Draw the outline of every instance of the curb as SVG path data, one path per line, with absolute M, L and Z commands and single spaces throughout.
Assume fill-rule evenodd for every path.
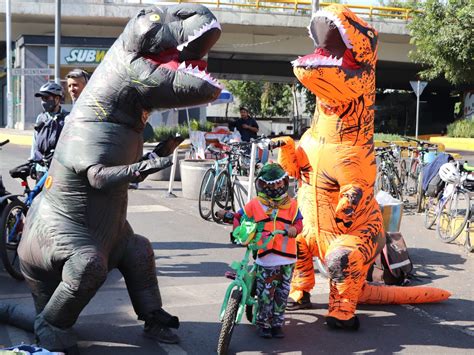
M 31 146 L 32 144 L 33 139 L 33 135 L 17 134 L 12 134 L 8 133 L 8 134 L 0 132 L 0 142 L 4 141 L 8 139 L 10 142 L 10 144 L 21 145 L 27 146 Z
M 432 137 L 429 141 L 438 144 L 443 144 L 446 148 L 447 149 L 451 150 L 472 151 L 474 152 L 474 138 L 463 138 L 443 137 Z

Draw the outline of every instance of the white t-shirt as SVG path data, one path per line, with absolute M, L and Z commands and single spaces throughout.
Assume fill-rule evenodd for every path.
M 283 256 L 272 253 L 270 253 L 262 257 L 258 256 L 256 261 L 256 265 L 257 264 L 264 267 L 269 267 L 285 265 L 296 263 L 297 259 L 296 258 L 288 257 Z

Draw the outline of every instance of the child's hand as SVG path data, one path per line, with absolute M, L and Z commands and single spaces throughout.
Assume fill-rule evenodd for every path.
M 295 238 L 297 235 L 297 229 L 295 227 L 291 226 L 287 228 L 287 234 L 289 238 Z

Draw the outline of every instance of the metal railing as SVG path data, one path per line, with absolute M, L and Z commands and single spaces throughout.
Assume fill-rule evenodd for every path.
M 205 5 L 210 7 L 225 8 L 242 8 L 253 9 L 257 11 L 266 10 L 270 12 L 276 11 L 281 12 L 290 12 L 311 15 L 311 0 L 173 0 L 166 0 L 166 2 L 175 3 L 195 3 Z M 412 17 L 414 13 L 420 11 L 407 8 L 401 8 L 377 6 L 371 6 L 344 4 L 355 13 L 363 17 L 367 17 L 371 19 L 378 18 L 383 18 L 403 20 L 407 21 Z M 157 2 L 152 0 L 103 0 L 107 3 L 140 4 L 151 4 Z M 321 2 L 319 7 L 325 7 L 333 4 L 328 2 Z

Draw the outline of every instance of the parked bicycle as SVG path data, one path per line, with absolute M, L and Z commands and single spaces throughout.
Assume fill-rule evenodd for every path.
M 379 160 L 375 185 L 375 191 L 376 193 L 381 190 L 386 192 L 395 198 L 403 202 L 403 184 L 399 174 L 399 171 L 397 167 L 399 159 L 393 152 L 393 146 L 385 147 L 376 148 L 376 156 Z
M 236 242 L 247 247 L 243 258 L 240 262 L 235 261 L 231 264 L 231 268 L 236 272 L 232 275 L 233 280 L 227 289 L 221 309 L 220 314 L 220 319 L 222 323 L 217 349 L 217 354 L 227 354 L 235 324 L 236 325 L 240 323 L 244 312 L 248 321 L 255 325 L 256 316 L 258 309 L 258 303 L 255 296 L 256 292 L 256 264 L 249 265 L 251 253 L 260 249 L 266 248 L 269 242 L 278 234 L 287 235 L 287 231 L 276 230 L 267 236 L 261 246 L 257 245 L 262 238 L 263 224 L 261 226 L 257 223 L 251 220 L 242 221 L 241 225 L 234 230 L 233 235 Z
M 409 155 L 407 167 L 408 166 L 405 180 L 405 191 L 407 195 L 416 197 L 416 204 L 417 212 L 422 212 L 423 210 L 422 173 L 423 167 L 434 160 L 437 154 L 438 146 L 435 144 L 408 137 L 403 137 L 404 140 L 417 143 L 417 147 L 408 147 Z
M 9 195 L 3 183 L 2 177 L 0 174 L 0 216 L 3 209 L 7 203 L 9 199 L 4 196 Z M 1 147 L 9 143 L 9 140 L 4 140 L 6 141 L 0 142 L 0 149 L 1 151 Z
M 437 233 L 440 239 L 446 243 L 454 241 L 461 233 L 465 228 L 471 217 L 471 203 L 470 194 L 474 189 L 474 180 L 467 180 L 474 170 L 474 167 L 470 166 L 465 163 L 462 167 L 458 164 L 448 163 L 442 166 L 439 173 L 442 179 L 448 183 L 445 193 L 446 197 L 440 206 L 438 214 Z
M 28 210 L 34 199 L 41 191 L 48 176 L 47 172 L 39 179 L 33 189 L 29 188 L 28 177 L 32 176 L 32 171 L 37 163 L 47 168 L 52 156 L 52 152 L 48 157 L 40 161 L 30 161 L 15 168 L 10 171 L 11 178 L 21 179 L 21 185 L 24 189 L 23 194 L 9 194 L 4 197 L 8 202 L 1 213 L 0 220 L 0 257 L 7 272 L 16 279 L 20 280 L 24 279 L 20 269 L 20 263 L 17 251 L 22 235 Z

